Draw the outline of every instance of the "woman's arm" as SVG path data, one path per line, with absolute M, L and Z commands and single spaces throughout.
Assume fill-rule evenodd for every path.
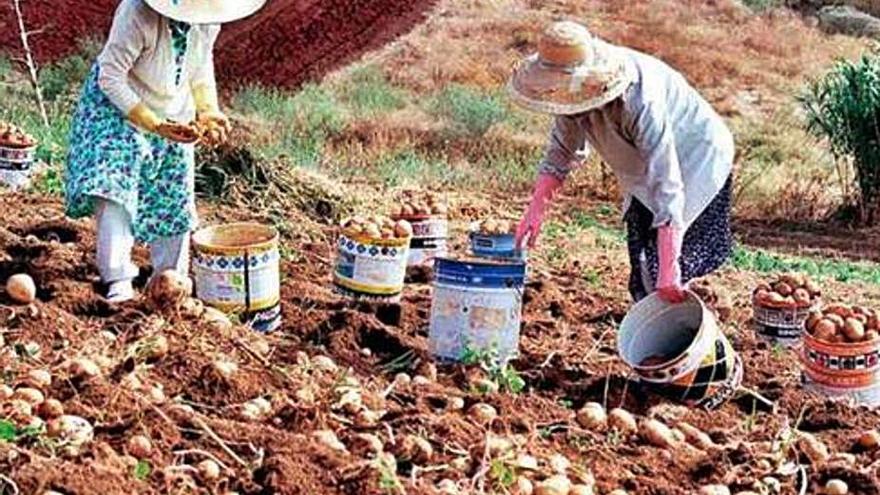
M 146 12 L 135 2 L 126 0 L 121 3 L 116 13 L 107 43 L 98 59 L 99 71 L 99 87 L 113 104 L 134 123 L 150 131 L 154 130 L 162 122 L 153 112 L 142 103 L 141 99 L 129 84 L 129 74 L 147 44 L 148 33 L 154 29 Z
M 516 236 L 517 245 L 521 248 L 526 241 L 531 248 L 535 246 L 542 227 L 544 215 L 554 196 L 572 170 L 581 165 L 584 161 L 587 155 L 585 134 L 575 117 L 565 116 L 557 116 L 555 122 L 545 154 L 539 169 L 539 176 L 535 184 L 531 202 L 517 229 Z

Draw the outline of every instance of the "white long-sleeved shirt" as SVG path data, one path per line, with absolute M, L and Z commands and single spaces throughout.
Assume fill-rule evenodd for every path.
M 98 58 L 99 73 L 99 86 L 113 104 L 126 115 L 139 103 L 143 103 L 160 117 L 187 123 L 194 118 L 195 108 L 191 88 L 204 84 L 208 85 L 210 91 L 216 92 L 213 58 L 213 47 L 220 30 L 220 25 L 193 25 L 188 35 L 188 46 L 180 85 L 176 80 L 176 67 L 169 24 L 170 20 L 153 10 L 142 0 L 122 0 L 117 9 L 107 43 Z
M 557 117 L 540 171 L 563 179 L 576 167 L 583 163 L 590 149 L 595 150 L 615 173 L 625 194 L 624 212 L 634 196 L 653 212 L 655 228 L 668 223 L 686 228 L 699 216 L 721 189 L 730 175 L 734 158 L 734 143 L 732 135 L 722 119 L 681 74 L 654 57 L 621 47 L 615 47 L 622 51 L 635 75 L 634 81 L 622 97 L 598 109 L 577 115 Z

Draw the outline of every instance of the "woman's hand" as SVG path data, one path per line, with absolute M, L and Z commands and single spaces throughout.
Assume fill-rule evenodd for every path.
M 214 146 L 222 143 L 226 141 L 231 131 L 231 125 L 227 116 L 218 111 L 201 113 L 197 117 L 196 125 L 198 126 L 201 136 L 201 141 L 208 146 Z
M 541 174 L 536 183 L 532 199 L 528 208 L 517 229 L 516 236 L 516 244 L 519 249 L 523 248 L 526 241 L 529 248 L 535 247 L 538 238 L 540 234 L 546 209 L 550 203 L 554 194 L 562 185 L 562 181 L 554 176 L 546 174 Z
M 199 140 L 200 134 L 199 130 L 194 126 L 190 124 L 183 124 L 171 121 L 164 121 L 155 128 L 154 132 L 159 135 L 169 140 L 181 143 L 188 144 L 194 143 Z
M 687 297 L 681 281 L 681 273 L 679 260 L 683 238 L 683 230 L 671 225 L 659 227 L 657 242 L 659 262 L 657 288 L 658 296 L 668 303 L 677 304 L 683 303 Z

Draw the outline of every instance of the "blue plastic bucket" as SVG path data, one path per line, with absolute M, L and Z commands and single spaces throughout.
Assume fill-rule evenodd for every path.
M 500 234 L 494 235 L 484 234 L 477 232 L 471 232 L 470 236 L 471 250 L 474 255 L 481 258 L 503 261 L 526 261 L 526 252 L 517 248 L 514 234 Z
M 526 263 L 496 263 L 485 261 L 462 261 L 438 257 L 435 261 L 435 278 L 429 337 L 430 350 L 437 359 L 448 361 L 460 361 L 468 352 L 489 353 L 502 363 L 518 355 L 522 308 L 522 296 L 526 270 Z

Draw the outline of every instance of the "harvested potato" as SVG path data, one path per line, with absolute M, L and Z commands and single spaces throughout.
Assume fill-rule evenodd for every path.
M 818 340 L 830 343 L 847 343 L 870 342 L 880 338 L 880 330 L 877 319 L 867 315 L 875 313 L 872 309 L 856 306 L 848 306 L 840 304 L 833 304 L 827 306 L 820 311 L 811 315 L 807 320 L 805 325 L 808 333 Z
M 26 132 L 21 128 L 10 123 L 0 121 L 0 146 L 11 148 L 28 148 L 36 145 L 37 141 L 32 135 Z
M 515 223 L 508 220 L 496 219 L 489 219 L 473 224 L 471 228 L 472 233 L 487 236 L 496 236 L 509 235 L 513 234 L 516 226 Z
M 570 480 L 566 476 L 560 475 L 556 475 L 536 484 L 534 493 L 537 495 L 569 495 L 572 485 Z
M 757 286 L 753 293 L 754 302 L 758 305 L 773 308 L 807 308 L 816 304 L 821 296 L 821 291 L 816 283 L 799 274 L 783 274 L 768 283 L 762 283 Z
M 170 309 L 178 309 L 182 307 L 192 293 L 193 287 L 192 280 L 188 277 L 179 273 L 175 270 L 167 270 L 152 278 L 147 288 L 147 295 L 149 300 L 155 309 L 163 310 Z
M 444 203 L 439 196 L 429 191 L 424 191 L 408 190 L 399 194 L 396 200 L 396 204 L 391 208 L 391 217 L 395 219 L 411 219 L 415 217 L 438 216 L 445 216 L 448 212 L 448 206 Z
M 664 448 L 672 448 L 677 444 L 676 440 L 671 429 L 660 421 L 653 419 L 647 419 L 642 425 L 640 435 L 651 444 L 657 447 Z
M 374 216 L 372 217 L 353 217 L 342 222 L 343 234 L 354 237 L 366 237 L 373 240 L 386 239 L 405 239 L 411 237 L 413 233 L 412 226 L 409 222 L 404 219 L 396 221 L 388 217 L 382 217 Z
M 709 451 L 717 449 L 718 447 L 714 442 L 709 435 L 686 422 L 678 422 L 677 427 L 684 435 L 686 440 L 692 445 L 700 450 Z
M 731 495 L 731 490 L 725 485 L 721 485 L 717 484 L 715 485 L 708 485 L 701 488 L 698 495 Z
M 638 426 L 635 418 L 632 414 L 625 410 L 620 408 L 615 408 L 610 411 L 608 418 L 608 423 L 610 427 L 622 433 L 629 434 L 636 433 L 638 430 Z
M 880 444 L 880 431 L 873 429 L 865 432 L 860 435 L 857 442 L 860 447 L 866 450 L 873 450 L 877 449 Z
M 15 302 L 21 304 L 32 304 L 36 299 L 37 288 L 32 278 L 26 274 L 17 274 L 10 277 L 6 283 L 6 291 L 9 297 Z
M 101 371 L 98 365 L 92 360 L 85 358 L 78 358 L 69 362 L 66 367 L 68 372 L 72 378 L 81 379 L 86 379 L 93 378 L 101 374 Z
M 846 495 L 850 492 L 847 483 L 839 479 L 831 479 L 826 483 L 825 488 L 825 495 Z
M 591 402 L 584 405 L 578 413 L 576 417 L 578 424 L 584 428 L 591 430 L 598 431 L 604 430 L 607 424 L 608 417 L 604 407 L 600 403 Z
M 130 438 L 127 445 L 127 452 L 136 458 L 141 459 L 146 458 L 150 456 L 153 448 L 150 439 L 142 435 L 135 435 Z
M 826 445 L 813 435 L 808 433 L 800 433 L 798 440 L 798 447 L 811 462 L 814 465 L 820 465 L 824 463 L 829 459 L 830 455 L 828 448 Z

